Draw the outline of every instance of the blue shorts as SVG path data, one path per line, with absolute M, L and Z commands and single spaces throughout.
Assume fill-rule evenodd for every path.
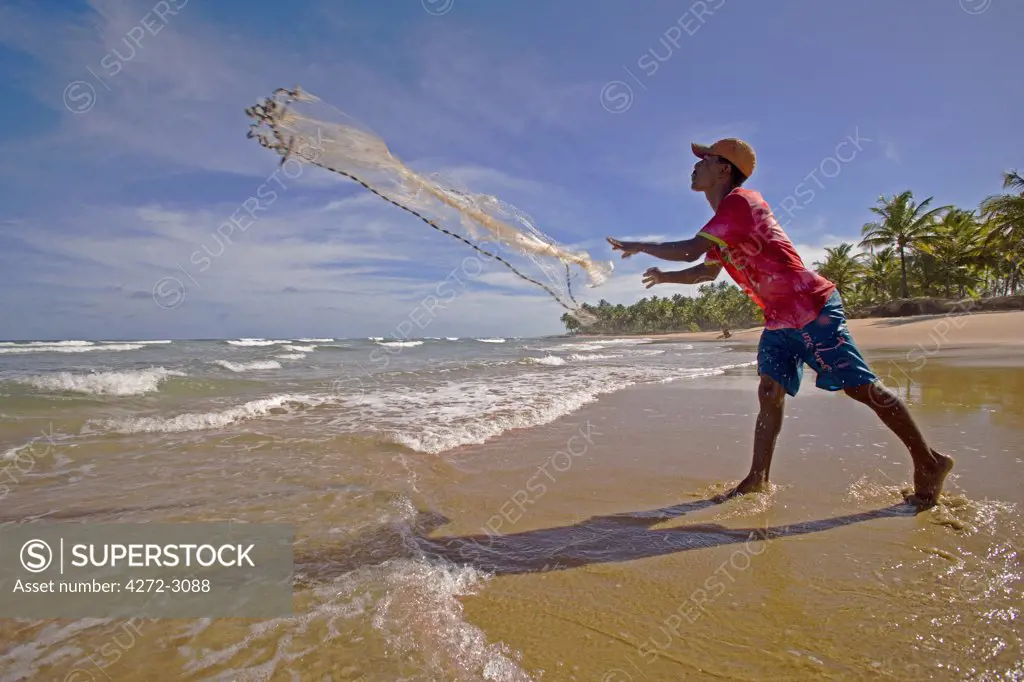
M 817 372 L 816 387 L 831 391 L 873 383 L 878 380 L 855 345 L 846 323 L 846 317 L 840 294 L 836 290 L 822 309 L 817 319 L 799 329 L 764 330 L 759 341 L 757 361 L 759 374 L 769 376 L 783 386 L 789 395 L 795 396 L 800 388 L 804 362 Z

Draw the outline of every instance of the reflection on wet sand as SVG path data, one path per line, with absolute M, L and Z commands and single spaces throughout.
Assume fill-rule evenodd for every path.
M 939 359 L 928 358 L 920 354 L 904 353 L 873 358 L 872 366 L 885 384 L 899 394 L 912 408 L 934 413 L 970 414 L 987 412 L 993 425 L 1017 427 L 1024 416 L 1024 367 L 1003 356 L 992 358 L 991 353 L 962 351 L 956 355 Z

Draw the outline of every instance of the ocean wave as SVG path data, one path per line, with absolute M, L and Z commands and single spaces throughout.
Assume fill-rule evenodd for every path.
M 307 354 L 301 353 L 288 353 L 286 354 L 279 354 L 272 357 L 285 360 L 299 360 L 305 358 Z
M 748 366 L 752 363 L 703 368 L 689 368 L 628 365 L 610 366 L 586 363 L 570 364 L 557 371 L 530 371 L 502 377 L 476 377 L 463 380 L 390 387 L 364 393 L 354 407 L 335 422 L 338 426 L 363 430 L 368 423 L 386 440 L 423 453 L 435 454 L 466 445 L 481 444 L 512 429 L 530 428 L 546 424 L 574 411 L 606 394 L 639 384 L 665 382 L 721 374 L 732 368 Z M 531 364 L 544 359 L 533 358 Z
M 667 351 L 664 349 L 650 349 L 631 348 L 622 350 L 632 356 L 651 356 L 663 354 Z
M 282 349 L 296 352 L 305 353 L 313 352 L 317 347 L 316 345 L 310 346 L 306 346 L 290 345 L 291 344 L 282 346 Z
M 173 343 L 173 340 L 132 340 L 128 341 L 105 341 L 99 342 L 105 344 L 111 344 L 124 343 L 144 345 L 161 345 Z
M 593 343 L 607 346 L 610 345 L 638 345 L 651 343 L 653 339 L 647 338 L 617 338 L 613 339 L 602 339 L 590 341 Z
M 0 346 L 22 347 L 41 346 L 58 347 L 87 346 L 94 345 L 94 342 L 81 340 L 66 340 L 62 341 L 39 341 L 17 342 L 0 342 Z
M 460 340 L 459 337 L 445 337 L 445 340 L 450 341 L 456 341 Z
M 561 344 L 555 347 L 555 350 L 565 350 L 588 351 L 597 351 L 604 350 L 605 346 L 589 343 L 570 343 L 566 344 Z
M 523 362 L 534 364 L 537 364 L 553 366 L 560 366 L 566 364 L 566 360 L 560 357 L 549 355 L 541 357 L 527 357 L 523 359 Z
M 129 351 L 145 348 L 145 345 L 139 344 L 106 344 L 102 345 L 36 345 L 5 347 L 0 347 L 0 354 L 29 353 L 51 352 L 64 353 L 74 353 L 96 351 Z
M 616 339 L 586 339 L 579 342 L 565 343 L 556 346 L 557 349 L 589 351 L 604 350 L 608 350 L 610 346 L 634 346 L 652 343 L 651 339 L 643 338 L 639 339 L 621 338 Z
M 547 355 L 540 357 L 526 357 L 520 361 L 530 364 L 538 364 L 552 366 L 563 366 L 568 362 L 583 362 L 614 359 L 625 357 L 621 354 L 613 354 L 588 353 L 584 354 L 570 354 L 566 356 Z M 508 364 L 507 362 L 488 363 L 496 365 Z
M 429 651 L 425 672 L 428 679 L 453 680 L 457 679 L 492 680 L 506 682 L 525 682 L 534 678 L 505 644 L 491 641 L 487 633 L 468 619 L 459 597 L 478 593 L 484 578 L 482 572 L 470 567 L 456 567 L 448 562 L 434 563 L 422 559 L 413 561 L 403 559 L 391 563 L 383 576 L 382 590 L 388 597 L 380 601 L 373 618 L 374 628 L 382 633 L 390 648 L 403 658 L 418 657 Z
M 756 366 L 756 361 L 732 364 L 706 368 L 694 368 L 683 370 L 681 375 L 668 377 L 658 380 L 658 383 L 670 383 L 677 380 L 720 375 L 732 369 Z
M 225 342 L 233 346 L 248 347 L 259 347 L 290 343 L 288 340 L 270 340 L 254 338 L 242 338 L 235 340 L 228 340 Z
M 489 383 L 465 384 L 433 392 L 442 402 L 424 410 L 415 427 L 386 429 L 383 436 L 386 440 L 423 453 L 436 454 L 462 446 L 483 443 L 510 430 L 535 427 L 549 423 L 594 401 L 602 394 L 617 391 L 636 382 L 608 375 L 574 390 L 567 384 L 561 387 L 547 386 L 548 392 L 537 392 L 531 388 L 544 385 L 543 379 L 519 376 L 518 385 Z M 426 408 L 422 401 L 417 399 L 407 407 L 407 418 L 413 418 L 419 411 L 416 407 Z M 393 401 L 400 396 L 391 395 Z
M 382 671 L 375 679 L 412 679 L 398 672 L 409 667 L 407 661 L 417 661 L 417 679 L 446 680 L 490 680 L 494 682 L 527 682 L 534 678 L 503 642 L 491 642 L 486 632 L 469 620 L 461 599 L 480 591 L 487 577 L 483 571 L 470 566 L 458 566 L 448 561 L 404 556 L 423 553 L 411 549 L 379 566 L 374 561 L 312 587 L 308 603 L 298 613 L 244 625 L 228 636 L 212 640 L 204 630 L 216 624 L 212 619 L 198 620 L 188 633 L 213 643 L 194 651 L 184 670 L 188 678 L 214 680 L 254 680 L 298 679 L 293 673 L 308 650 L 303 646 L 282 646 L 279 632 L 323 632 L 323 642 L 330 646 L 355 629 L 367 629 L 386 646 L 389 655 L 375 666 Z M 401 528 L 388 536 L 408 547 L 414 546 L 408 522 L 398 523 L 389 519 L 389 525 Z M 323 570 L 318 558 L 296 570 L 301 574 L 308 572 L 315 576 Z M 340 677 L 319 675 L 315 679 L 357 679 L 358 672 L 348 675 L 343 672 Z M 228 660 L 231 667 L 218 674 Z
M 69 372 L 32 376 L 19 379 L 17 381 L 45 391 L 81 393 L 95 395 L 113 395 L 117 396 L 138 395 L 157 391 L 161 382 L 172 376 L 186 376 L 183 372 L 171 370 L 161 367 L 139 370 L 96 372 L 85 374 L 73 374 Z
M 302 343 L 330 343 L 336 340 L 332 338 L 300 338 L 298 339 L 294 339 L 294 341 Z
M 288 412 L 287 406 L 304 407 L 315 407 L 331 402 L 335 402 L 335 398 L 295 394 L 285 394 L 251 401 L 235 407 L 220 411 L 201 413 L 187 413 L 168 418 L 158 417 L 141 417 L 93 422 L 105 431 L 125 434 L 148 433 L 172 433 L 221 428 L 234 423 L 259 418 L 276 410 Z
M 217 360 L 213 363 L 231 371 L 236 372 L 240 372 L 256 370 L 281 369 L 280 363 L 270 360 L 255 361 L 246 363 L 238 363 L 222 360 Z
M 413 347 L 421 345 L 425 342 L 417 340 L 415 341 L 384 341 L 380 340 L 377 341 L 378 345 L 390 347 Z
M 486 343 L 505 343 L 507 340 L 503 338 L 477 338 L 476 341 Z

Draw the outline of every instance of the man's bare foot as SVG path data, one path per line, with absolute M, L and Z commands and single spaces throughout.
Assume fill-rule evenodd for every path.
M 914 477 L 914 493 L 906 497 L 906 501 L 921 508 L 933 507 L 937 502 L 943 486 L 945 478 L 954 466 L 954 459 L 932 449 L 933 463 L 923 466 L 915 466 Z
M 763 492 L 767 486 L 768 480 L 761 474 L 751 473 L 732 490 L 717 497 L 715 501 L 724 501 L 740 495 L 759 492 Z

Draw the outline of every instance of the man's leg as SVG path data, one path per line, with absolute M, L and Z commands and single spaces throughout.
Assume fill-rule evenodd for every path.
M 898 436 L 910 452 L 914 466 L 914 495 L 907 500 L 919 506 L 932 506 L 937 502 L 944 480 L 954 464 L 953 459 L 937 452 L 929 447 L 902 400 L 883 385 L 869 366 L 857 347 L 846 323 L 846 316 L 839 294 L 834 294 L 815 322 L 803 328 L 802 333 L 805 338 L 805 361 L 818 372 L 817 387 L 827 390 L 843 390 L 849 396 L 871 408 L 894 434 Z
M 951 457 L 942 454 L 929 447 L 903 401 L 880 382 L 844 388 L 845 393 L 854 399 L 870 407 L 893 433 L 901 440 L 908 449 L 912 458 L 914 467 L 914 495 L 907 500 L 920 506 L 933 506 L 937 501 L 945 479 L 955 462 Z
M 760 381 L 758 390 L 759 410 L 755 430 L 753 459 L 749 473 L 738 486 L 717 499 L 724 500 L 737 495 L 762 491 L 768 482 L 770 467 L 777 439 L 782 427 L 785 398 L 787 394 L 795 396 L 799 389 L 803 373 L 803 366 L 799 356 L 799 347 L 791 330 L 766 330 L 762 332 L 758 345 L 757 366 Z
M 768 482 L 770 467 L 777 439 L 780 432 L 784 415 L 784 406 L 786 391 L 784 387 L 769 376 L 761 374 L 758 396 L 760 407 L 755 429 L 753 462 L 750 471 L 744 480 L 728 494 L 728 497 L 743 494 L 762 491 Z

